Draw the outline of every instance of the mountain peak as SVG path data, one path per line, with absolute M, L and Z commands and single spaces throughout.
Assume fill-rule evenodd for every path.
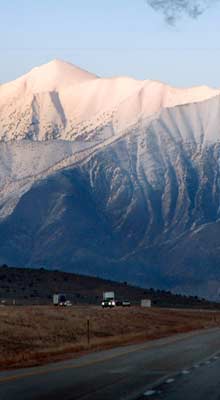
M 43 72 L 49 71 L 52 72 L 56 71 L 57 72 L 61 72 L 63 73 L 68 72 L 71 74 L 76 73 L 81 74 L 81 76 L 88 79 L 89 78 L 97 78 L 97 76 L 73 64 L 69 62 L 59 59 L 54 59 L 49 62 L 41 65 L 32 69 L 30 72 L 40 70 Z
M 34 92 L 39 91 L 51 91 L 58 90 L 66 86 L 70 86 L 81 83 L 85 81 L 98 78 L 97 76 L 86 71 L 70 63 L 57 59 L 47 63 L 33 69 L 27 74 L 22 78 L 26 78 L 28 85 Z
M 34 68 L 30 71 L 24 75 L 14 81 L 1 85 L 2 93 L 5 95 L 10 94 L 15 90 L 27 91 L 32 93 L 49 92 L 58 91 L 67 87 L 70 87 L 84 82 L 93 80 L 99 77 L 95 75 L 70 63 L 58 59 L 54 59 L 48 63 L 42 65 Z

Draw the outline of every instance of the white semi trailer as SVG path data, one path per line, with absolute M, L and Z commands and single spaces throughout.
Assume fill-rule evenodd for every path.
M 54 294 L 53 297 L 53 304 L 56 306 L 60 306 L 58 305 L 63 306 L 67 304 L 65 304 L 67 300 L 66 297 L 66 295 L 61 293 L 56 293 L 58 294 Z
M 142 299 L 141 302 L 141 307 L 143 307 L 150 308 L 151 306 L 151 299 Z

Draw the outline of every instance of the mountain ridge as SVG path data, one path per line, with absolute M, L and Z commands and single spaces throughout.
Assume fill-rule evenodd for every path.
M 141 81 L 126 77 L 100 78 L 71 64 L 59 60 L 55 60 L 47 64 L 33 69 L 28 73 L 14 81 L 4 84 L 0 86 L 0 141 L 21 139 L 44 140 L 59 138 L 65 140 L 77 140 L 82 137 L 86 140 L 91 140 L 93 133 L 97 128 L 101 130 L 109 128 L 108 134 L 112 135 L 141 119 L 151 117 L 165 108 L 170 108 L 181 105 L 205 101 L 220 94 L 220 90 L 212 89 L 205 86 L 182 89 L 174 88 L 160 82 L 147 80 Z

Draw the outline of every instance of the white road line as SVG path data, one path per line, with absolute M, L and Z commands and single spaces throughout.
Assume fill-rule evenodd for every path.
M 169 378 L 171 379 L 167 379 L 165 382 L 166 384 L 170 384 L 174 382 L 176 380 L 173 378 Z
M 183 370 L 181 371 L 182 375 L 186 375 L 190 374 L 190 371 L 188 370 Z
M 156 394 L 156 391 L 154 390 L 149 390 L 145 392 L 144 395 L 144 396 L 148 397 Z

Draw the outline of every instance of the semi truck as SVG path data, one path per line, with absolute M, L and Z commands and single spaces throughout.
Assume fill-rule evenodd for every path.
M 115 293 L 113 292 L 103 292 L 103 299 L 101 304 L 103 308 L 108 307 L 110 307 L 111 308 L 116 306 L 115 295 Z
M 61 293 L 56 293 L 58 294 L 54 294 L 53 297 L 53 304 L 56 306 L 65 306 L 67 301 L 66 296 L 65 294 Z

